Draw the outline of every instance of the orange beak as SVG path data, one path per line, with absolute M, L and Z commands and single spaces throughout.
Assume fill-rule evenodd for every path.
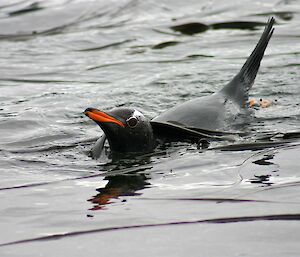
M 126 127 L 125 126 L 122 122 L 111 116 L 103 112 L 93 108 L 87 108 L 84 113 L 87 116 L 91 119 L 96 122 L 105 123 L 114 123 L 122 127 Z

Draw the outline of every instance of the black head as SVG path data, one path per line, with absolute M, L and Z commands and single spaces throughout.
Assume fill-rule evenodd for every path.
M 98 124 L 104 132 L 108 140 L 112 152 L 123 153 L 144 153 L 152 151 L 154 147 L 154 140 L 152 128 L 148 119 L 140 112 L 134 109 L 130 108 L 116 108 L 108 112 L 104 112 L 94 108 L 87 108 L 84 113 L 90 118 Z

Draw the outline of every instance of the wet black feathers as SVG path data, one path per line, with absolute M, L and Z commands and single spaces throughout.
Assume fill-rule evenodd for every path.
M 260 39 L 255 48 L 241 69 L 240 73 L 237 75 L 240 76 L 244 83 L 245 83 L 249 86 L 248 90 L 250 89 L 253 84 L 259 68 L 260 67 L 260 63 L 263 57 L 265 50 L 272 35 L 274 30 L 272 27 L 274 23 L 274 18 L 271 18 L 268 22 L 268 23 Z
M 231 82 L 224 87 L 222 91 L 235 100 L 244 107 L 245 101 L 248 101 L 248 93 L 251 88 L 253 84 L 260 66 L 261 61 L 264 55 L 265 50 L 274 31 L 273 25 L 275 21 L 273 17 L 270 18 L 260 39 L 253 51 L 243 66 L 238 74 L 233 78 Z

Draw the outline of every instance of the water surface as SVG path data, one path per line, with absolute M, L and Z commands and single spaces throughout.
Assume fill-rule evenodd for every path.
M 299 181 L 299 134 L 290 132 L 299 132 L 300 104 L 299 73 L 300 35 L 300 4 L 296 1 L 191 1 L 97 1 L 87 0 L 49 1 L 5 0 L 0 3 L 0 164 L 1 226 L 0 249 L 1 256 L 92 256 L 97 254 L 117 256 L 224 256 L 297 256 L 300 250 L 299 242 L 300 194 Z M 258 41 L 264 24 L 271 15 L 276 19 L 275 32 L 266 51 L 251 97 L 257 99 L 264 98 L 276 103 L 267 108 L 259 108 L 244 129 L 249 135 L 238 139 L 238 144 L 252 144 L 236 148 L 228 148 L 229 142 L 213 142 L 208 150 L 199 150 L 196 145 L 181 143 L 159 147 L 152 155 L 114 162 L 108 159 L 94 160 L 86 154 L 101 134 L 100 129 L 82 113 L 90 106 L 106 110 L 120 106 L 136 107 L 151 119 L 173 105 L 217 91 L 236 74 Z M 252 146 L 259 137 L 278 134 L 270 140 L 284 144 Z

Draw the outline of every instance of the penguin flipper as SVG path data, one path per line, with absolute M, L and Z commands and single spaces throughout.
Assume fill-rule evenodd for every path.
M 150 121 L 153 131 L 157 138 L 163 138 L 168 139 L 172 142 L 172 139 L 176 141 L 182 141 L 189 140 L 193 142 L 197 142 L 201 139 L 208 139 L 217 141 L 222 140 L 234 141 L 233 140 L 233 138 L 226 135 L 223 135 L 222 132 L 218 132 L 210 131 L 202 129 L 197 129 L 189 128 L 179 124 L 172 122 L 163 122 L 153 121 L 154 120 Z
M 237 102 L 240 106 L 244 107 L 246 102 L 248 101 L 249 91 L 253 84 L 260 66 L 261 61 L 264 55 L 265 50 L 274 31 L 273 25 L 275 20 L 272 16 L 268 21 L 259 41 L 251 54 L 248 58 L 238 74 L 220 91 L 226 95 L 233 100 Z
M 90 151 L 90 156 L 94 159 L 99 159 L 104 148 L 104 145 L 106 140 L 106 136 L 104 133 L 96 142 L 92 149 Z

